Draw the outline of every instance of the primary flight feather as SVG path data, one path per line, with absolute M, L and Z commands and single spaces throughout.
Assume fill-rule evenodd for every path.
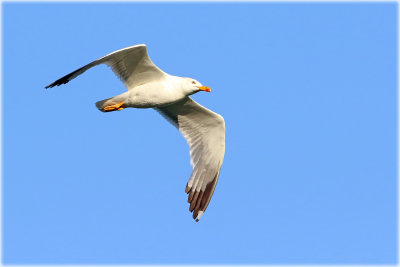
M 218 179 L 225 152 L 225 124 L 222 116 L 204 107 L 192 100 L 189 96 L 200 91 L 211 92 L 210 88 L 203 85 L 194 79 L 169 75 L 154 65 L 148 56 L 146 45 L 142 44 L 118 50 L 90 63 L 75 71 L 61 78 L 45 87 L 47 89 L 67 83 L 92 67 L 102 64 L 108 65 L 124 84 L 128 91 L 122 94 L 100 101 L 96 103 L 97 108 L 105 113 L 131 107 L 136 108 L 154 108 L 178 129 L 189 143 L 191 162 L 193 170 L 185 190 L 188 195 L 189 209 L 193 214 L 193 218 L 197 221 L 201 218 L 209 203 L 214 192 Z

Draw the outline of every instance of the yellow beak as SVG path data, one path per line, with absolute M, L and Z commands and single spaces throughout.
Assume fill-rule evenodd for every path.
M 200 90 L 208 92 L 211 92 L 211 89 L 209 87 L 205 86 L 202 86 L 197 88 L 201 89 Z

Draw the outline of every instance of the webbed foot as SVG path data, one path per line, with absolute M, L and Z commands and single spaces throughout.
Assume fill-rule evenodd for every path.
M 114 111 L 118 110 L 119 111 L 125 108 L 126 107 L 122 107 L 122 106 L 124 103 L 122 100 L 120 103 L 112 105 L 107 106 L 103 108 L 103 111 L 108 112 Z

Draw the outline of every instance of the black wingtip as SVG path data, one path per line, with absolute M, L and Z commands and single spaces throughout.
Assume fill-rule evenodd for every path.
M 53 83 L 45 87 L 45 89 L 52 88 L 58 84 Z
M 70 76 L 68 75 L 56 81 L 45 87 L 45 89 L 52 88 L 56 86 L 60 86 L 60 85 L 68 83 L 70 81 L 67 76 Z
M 45 89 L 52 88 L 56 86 L 61 86 L 59 85 L 65 84 L 67 83 L 78 75 L 82 73 L 79 72 L 83 72 L 82 70 L 86 67 L 90 65 L 91 64 L 89 64 L 85 66 L 81 68 L 80 68 L 73 72 L 57 80 L 49 85 L 45 87 Z

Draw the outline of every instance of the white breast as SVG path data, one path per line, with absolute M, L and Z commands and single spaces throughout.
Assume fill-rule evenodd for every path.
M 168 78 L 161 81 L 158 81 L 137 86 L 131 90 L 127 92 L 128 96 L 125 104 L 132 107 L 139 108 L 150 108 L 155 107 L 162 106 L 174 103 L 187 96 L 181 88 L 181 83 L 174 78 L 174 76 L 169 76 Z

